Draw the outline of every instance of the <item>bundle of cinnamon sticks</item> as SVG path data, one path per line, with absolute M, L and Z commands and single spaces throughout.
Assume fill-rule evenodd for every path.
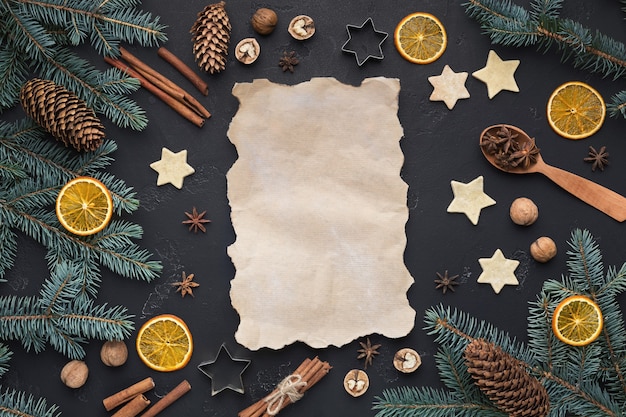
M 311 359 L 307 358 L 303 362 L 292 374 L 283 380 L 283 383 L 293 377 L 297 377 L 297 380 L 302 382 L 297 385 L 297 392 L 300 396 L 323 378 L 329 371 L 332 367 L 326 362 L 321 361 L 318 357 Z M 276 414 L 286 406 L 293 402 L 287 393 L 280 403 L 278 407 L 272 407 L 271 401 L 283 394 L 280 386 L 282 383 L 268 395 L 247 408 L 238 413 L 238 417 L 270 417 Z
M 105 57 L 105 62 L 121 70 L 130 76 L 139 80 L 142 86 L 160 99 L 182 116 L 197 126 L 202 127 L 204 123 L 211 115 L 209 111 L 197 101 L 194 97 L 172 81 L 146 64 L 123 47 L 120 47 L 120 59 Z M 194 84 L 203 95 L 208 95 L 208 85 L 202 80 L 185 64 L 164 48 L 160 48 L 158 54 L 177 69 Z

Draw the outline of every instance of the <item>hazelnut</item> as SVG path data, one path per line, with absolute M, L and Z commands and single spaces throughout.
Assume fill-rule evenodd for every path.
M 89 371 L 87 366 L 84 361 L 76 360 L 72 360 L 65 365 L 62 369 L 60 374 L 60 378 L 63 383 L 67 386 L 71 388 L 78 388 L 84 385 L 87 379 Z
M 538 216 L 538 209 L 534 202 L 530 199 L 525 197 L 521 197 L 514 200 L 510 207 L 510 216 L 512 220 L 515 224 L 524 226 L 528 226 L 532 224 L 537 220 Z
M 292 37 L 298 40 L 304 40 L 310 38 L 315 32 L 315 25 L 313 20 L 311 17 L 304 15 L 298 15 L 292 19 L 289 25 L 288 30 Z
M 344 378 L 344 387 L 347 392 L 354 397 L 362 396 L 367 390 L 369 386 L 369 377 L 364 371 L 356 369 L 352 369 L 346 374 Z
M 421 364 L 421 358 L 419 354 L 414 350 L 410 348 L 402 348 L 394 355 L 393 364 L 396 369 L 404 373 L 410 373 L 415 371 Z
M 235 57 L 241 62 L 245 64 L 250 64 L 254 62 L 258 57 L 260 53 L 260 46 L 256 39 L 252 38 L 245 38 L 238 43 L 235 48 Z
M 259 8 L 254 14 L 251 19 L 251 25 L 254 30 L 258 33 L 262 35 L 267 35 L 273 32 L 276 26 L 278 21 L 278 17 L 276 13 L 272 10 L 267 8 Z
M 108 341 L 103 344 L 100 352 L 100 356 L 102 361 L 106 366 L 113 367 L 117 367 L 123 365 L 126 361 L 128 357 L 128 350 L 126 344 L 122 341 Z
M 530 249 L 531 256 L 538 262 L 544 263 L 547 262 L 556 256 L 557 252 L 557 248 L 555 242 L 551 238 L 543 236 L 544 237 L 540 237 L 531 244 Z

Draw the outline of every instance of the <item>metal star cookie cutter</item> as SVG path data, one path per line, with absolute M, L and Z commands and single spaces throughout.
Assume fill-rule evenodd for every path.
M 211 395 L 213 396 L 226 389 L 230 389 L 241 394 L 245 393 L 243 384 L 242 375 L 252 361 L 245 359 L 232 357 L 224 342 L 220 347 L 218 353 L 214 359 L 210 361 L 203 362 L 198 365 L 198 370 L 211 379 Z M 229 356 L 229 361 L 224 361 L 224 358 L 220 359 L 223 350 Z M 235 366 L 237 366 L 238 373 L 234 373 Z
M 348 33 L 348 38 L 341 48 L 342 51 L 354 54 L 356 58 L 357 64 L 360 67 L 370 58 L 381 60 L 385 58 L 382 49 L 382 45 L 388 36 L 388 32 L 379 31 L 375 29 L 373 21 L 370 16 L 361 26 L 350 25 L 346 25 L 346 29 Z M 376 46 L 374 46 L 373 40 L 376 40 Z M 364 54 L 365 58 L 361 59 Z M 376 52 L 372 51 L 376 48 Z

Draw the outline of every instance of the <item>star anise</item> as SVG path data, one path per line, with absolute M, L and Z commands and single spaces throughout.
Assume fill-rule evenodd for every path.
M 592 162 L 592 171 L 595 171 L 598 167 L 602 171 L 604 170 L 605 166 L 609 164 L 608 158 L 610 154 L 606 150 L 606 146 L 602 146 L 598 151 L 593 146 L 589 146 L 589 156 L 584 158 L 584 162 Z
M 455 286 L 459 285 L 459 282 L 456 281 L 459 275 L 448 276 L 448 271 L 447 269 L 443 275 L 437 272 L 438 279 L 433 280 L 437 284 L 435 289 L 442 289 L 444 295 L 448 289 L 453 292 L 455 291 Z
M 299 62 L 298 58 L 295 55 L 295 51 L 288 52 L 284 51 L 282 59 L 281 57 L 279 61 L 279 66 L 282 70 L 284 72 L 288 70 L 292 73 L 294 72 L 294 68 Z
M 503 152 L 508 153 L 514 144 L 518 143 L 517 138 L 518 134 L 513 132 L 505 126 L 502 126 L 496 133 L 496 135 L 499 139 L 499 143 Z
M 193 289 L 199 286 L 200 284 L 193 282 L 194 274 L 186 275 L 184 271 L 182 274 L 182 281 L 180 282 L 173 283 L 170 285 L 178 287 L 175 292 L 180 292 L 183 298 L 188 294 L 194 298 Z
M 206 211 L 201 212 L 203 213 L 198 213 L 194 206 L 191 213 L 185 212 L 185 214 L 189 219 L 181 222 L 184 224 L 189 224 L 189 231 L 194 231 L 192 232 L 197 233 L 198 229 L 202 231 L 202 232 L 206 232 L 206 227 L 205 229 L 204 223 L 208 223 L 212 221 L 204 218 Z
M 361 349 L 357 351 L 359 354 L 356 359 L 360 359 L 365 358 L 365 362 L 364 369 L 367 369 L 367 366 L 372 364 L 374 356 L 380 354 L 377 350 L 382 345 L 378 344 L 372 345 L 369 338 L 367 338 L 366 343 L 360 342 Z
M 528 168 L 529 166 L 537 161 L 537 157 L 540 151 L 537 147 L 535 143 L 535 139 L 532 138 L 528 141 L 517 145 L 515 151 L 511 155 L 511 166 L 515 167 L 519 167 Z

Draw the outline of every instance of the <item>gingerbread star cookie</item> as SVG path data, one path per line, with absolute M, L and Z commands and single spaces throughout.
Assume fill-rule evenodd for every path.
M 187 150 L 183 150 L 175 153 L 164 147 L 162 149 L 161 159 L 150 164 L 150 166 L 153 170 L 158 171 L 157 186 L 163 185 L 169 183 L 179 189 L 181 189 L 183 185 L 183 181 L 185 177 L 194 173 L 195 172 L 194 168 L 187 164 Z
M 485 67 L 472 73 L 473 76 L 487 85 L 488 93 L 488 97 L 491 99 L 501 91 L 505 90 L 515 92 L 520 92 L 514 77 L 514 74 L 520 62 L 519 60 L 510 60 L 504 61 L 497 55 L 495 51 L 490 50 L 488 56 L 487 62 Z
M 466 81 L 468 76 L 468 72 L 462 72 L 456 73 L 446 64 L 441 74 L 442 75 L 428 77 L 428 80 L 434 88 L 430 98 L 431 101 L 444 101 L 449 110 L 452 110 L 459 99 L 465 99 L 471 97 L 465 86 Z
M 496 204 L 496 201 L 483 192 L 483 187 L 484 181 L 481 175 L 467 184 L 452 180 L 451 185 L 454 196 L 453 200 L 447 208 L 447 212 L 452 213 L 464 213 L 475 226 L 478 223 L 481 210 L 489 206 Z
M 500 293 L 500 292 L 505 285 L 520 285 L 514 273 L 515 270 L 520 262 L 518 261 L 505 258 L 501 250 L 497 249 L 491 258 L 481 258 L 478 260 L 483 270 L 477 281 L 479 283 L 486 283 L 491 285 L 496 294 Z

